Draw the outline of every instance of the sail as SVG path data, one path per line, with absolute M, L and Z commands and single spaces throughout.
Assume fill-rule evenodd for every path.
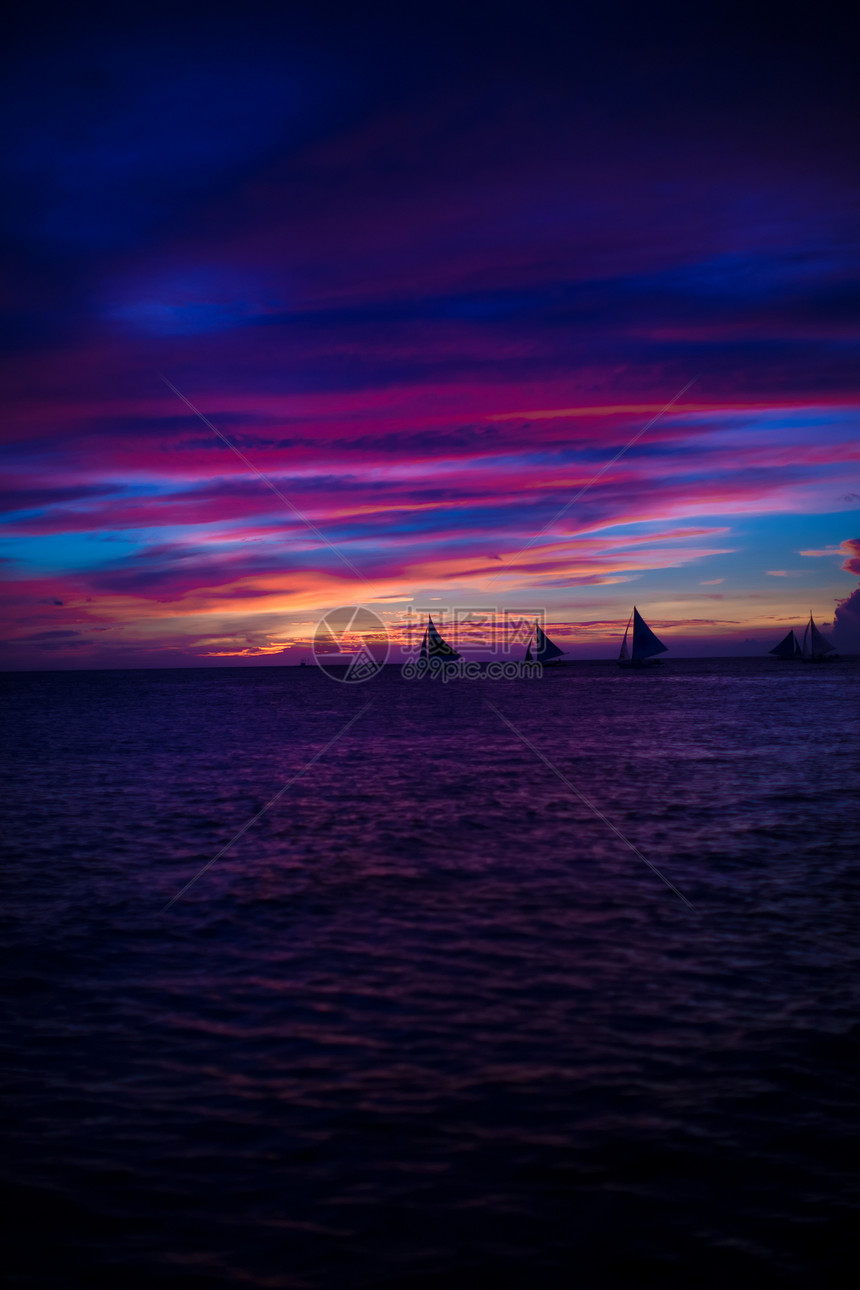
M 562 656 L 566 652 L 555 644 L 544 632 L 536 621 L 535 627 L 536 645 L 536 655 L 537 661 L 543 664 Z
M 810 616 L 809 626 L 810 632 L 810 652 L 813 657 L 821 657 L 835 650 L 835 646 L 822 634 L 814 622 L 812 616 Z
M 526 652 L 524 661 L 529 662 L 533 661 L 532 651 L 531 649 L 531 645 L 529 642 Z
M 632 656 L 633 662 L 646 659 L 669 649 L 655 635 L 634 606 L 633 615 L 633 633 Z
M 442 638 L 432 621 L 432 618 L 428 616 L 428 626 L 422 644 L 420 658 L 437 658 L 455 661 L 461 657 L 459 653 Z
M 628 649 L 628 636 L 630 627 L 632 620 L 632 616 L 626 627 L 623 639 L 618 656 L 619 660 L 627 660 L 629 656 Z
M 801 650 L 792 629 L 787 634 L 775 647 L 768 651 L 769 654 L 783 659 L 796 657 Z

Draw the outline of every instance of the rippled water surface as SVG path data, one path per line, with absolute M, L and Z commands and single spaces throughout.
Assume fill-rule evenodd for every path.
M 13 1229 L 4 1264 L 14 1286 L 201 1290 L 228 1287 L 672 1286 L 843 1286 L 850 1282 L 858 1183 L 860 1030 L 858 826 L 860 665 L 852 660 L 819 667 L 740 660 L 672 663 L 641 676 L 598 664 L 571 665 L 539 681 L 407 682 L 391 669 L 363 686 L 338 685 L 313 669 L 44 673 L 2 677 L 8 794 L 4 832 L 4 1212 Z M 358 713 L 357 721 L 167 910 L 169 900 Z M 487 699 L 551 762 L 547 766 L 500 718 Z

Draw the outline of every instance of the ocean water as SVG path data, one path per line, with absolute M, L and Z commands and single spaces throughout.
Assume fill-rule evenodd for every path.
M 843 1286 L 853 1282 L 860 1151 L 860 866 L 860 661 L 811 667 L 757 660 L 673 662 L 640 676 L 600 664 L 572 665 L 538 681 L 406 682 L 391 668 L 363 686 L 339 685 L 312 668 L 49 673 L 2 676 L 7 795 L 3 839 L 3 1210 L 11 1231 L 3 1265 L 11 1286 L 149 1290 L 405 1287 Z M 168 908 L 182 887 L 320 751 L 322 755 Z

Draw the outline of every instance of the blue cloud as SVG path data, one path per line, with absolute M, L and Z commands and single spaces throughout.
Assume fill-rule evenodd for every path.
M 92 44 L 25 61 L 8 81 L 4 97 L 16 126 L 0 156 L 0 168 L 19 195 L 5 216 L 17 236 L 62 250 L 98 250 L 132 243 L 188 199 L 201 196 L 273 152 L 288 150 L 317 126 L 326 95 L 334 92 L 332 79 L 295 52 L 202 48 L 180 40 L 165 44 Z

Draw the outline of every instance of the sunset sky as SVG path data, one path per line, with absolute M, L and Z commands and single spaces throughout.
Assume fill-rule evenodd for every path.
M 106 8 L 21 18 L 5 52 L 4 234 L 4 521 L 0 543 L 6 607 L 0 668 L 123 667 L 297 662 L 318 619 L 334 605 L 373 605 L 401 641 L 408 612 L 489 609 L 545 613 L 550 632 L 580 657 L 611 656 L 634 601 L 676 654 L 757 653 L 809 616 L 832 625 L 840 648 L 860 651 L 860 354 L 855 52 L 834 8 L 822 33 L 815 8 L 592 4 L 468 6 L 145 7 L 138 20 Z M 284 495 L 279 498 L 161 380 L 174 384 Z M 676 403 L 571 506 L 572 498 L 694 377 Z

